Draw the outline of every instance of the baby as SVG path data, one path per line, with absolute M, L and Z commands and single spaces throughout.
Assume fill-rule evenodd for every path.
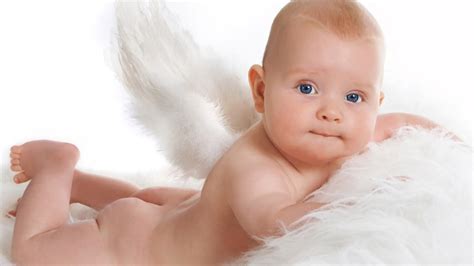
M 13 177 L 17 184 L 31 180 L 17 207 L 12 247 L 12 259 L 19 264 L 49 264 L 56 263 L 79 264 L 219 264 L 229 262 L 261 244 L 261 237 L 282 235 L 281 226 L 293 228 L 300 217 L 326 204 L 306 200 L 308 195 L 326 183 L 331 175 L 350 157 L 364 151 L 368 143 L 381 141 L 389 137 L 395 129 L 405 125 L 417 125 L 432 129 L 438 125 L 420 117 L 401 113 L 377 115 L 384 96 L 381 90 L 384 60 L 384 41 L 380 28 L 368 11 L 355 1 L 345 0 L 297 0 L 285 5 L 273 22 L 262 65 L 255 65 L 250 68 L 248 78 L 256 110 L 262 114 L 262 119 L 243 134 L 219 160 L 209 174 L 201 191 L 162 187 L 142 189 L 127 183 L 82 172 L 75 169 L 79 156 L 79 150 L 72 144 L 40 140 L 11 147 L 11 170 L 20 172 Z M 87 205 L 99 211 L 96 219 L 68 224 L 69 206 L 71 202 Z

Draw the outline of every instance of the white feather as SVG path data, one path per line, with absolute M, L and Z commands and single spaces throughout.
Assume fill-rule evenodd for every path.
M 185 175 L 204 179 L 216 161 L 240 135 L 245 130 L 258 120 L 258 114 L 254 112 L 250 94 L 241 80 L 225 66 L 223 62 L 209 51 L 203 52 L 196 44 L 188 33 L 182 29 L 163 4 L 157 1 L 146 2 L 116 2 L 117 32 L 117 51 L 118 59 L 115 63 L 115 70 L 132 97 L 132 106 L 135 118 L 156 137 L 161 149 L 170 162 L 182 169 Z

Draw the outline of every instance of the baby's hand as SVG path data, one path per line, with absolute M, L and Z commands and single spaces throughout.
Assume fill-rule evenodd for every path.
M 398 129 L 404 126 L 408 126 L 421 127 L 427 129 L 439 128 L 443 128 L 442 126 L 424 117 L 416 115 L 405 113 L 389 113 L 378 116 L 374 136 L 372 141 L 379 142 L 391 137 Z M 453 139 L 460 142 L 464 142 L 452 132 L 450 134 Z

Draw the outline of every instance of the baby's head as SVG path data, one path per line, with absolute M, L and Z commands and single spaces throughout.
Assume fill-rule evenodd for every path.
M 273 143 L 285 156 L 308 163 L 322 163 L 349 156 L 362 151 L 373 137 L 378 110 L 383 98 L 381 90 L 383 75 L 384 49 L 383 35 L 377 23 L 367 10 L 355 1 L 347 0 L 297 0 L 289 3 L 280 11 L 273 23 L 263 59 L 263 66 L 253 65 L 248 73 L 256 110 L 262 114 L 262 122 L 268 136 Z

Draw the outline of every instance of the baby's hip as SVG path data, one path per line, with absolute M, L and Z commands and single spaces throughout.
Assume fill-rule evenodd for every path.
M 96 219 L 102 235 L 110 251 L 117 259 L 121 263 L 129 262 L 133 263 L 144 262 L 150 262 L 153 253 L 152 250 L 151 236 L 154 230 L 163 217 L 164 211 L 159 205 L 150 204 L 136 198 L 125 198 L 116 201 L 109 205 L 99 212 Z

